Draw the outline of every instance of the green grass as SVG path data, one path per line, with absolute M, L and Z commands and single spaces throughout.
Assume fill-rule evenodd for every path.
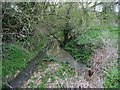
M 119 73 L 118 75 L 119 72 L 118 69 L 115 65 L 114 67 L 108 70 L 109 71 L 104 71 L 105 75 L 106 73 L 106 78 L 104 82 L 104 88 L 118 88 L 120 86 L 118 86 L 120 83 Z
M 109 37 L 107 37 L 111 40 L 117 40 L 118 38 L 118 29 L 117 27 L 113 27 L 109 26 L 111 27 L 105 27 L 103 30 L 103 28 L 99 26 L 100 27 L 96 27 L 88 28 L 90 29 L 86 32 L 80 35 L 79 34 L 75 40 L 73 40 L 69 41 L 65 46 L 65 50 L 71 53 L 71 54 L 74 58 L 82 63 L 86 64 L 89 63 L 89 60 L 92 54 L 92 51 L 95 49 L 104 47 L 103 42 L 101 38 L 105 38 L 104 37 L 102 33 L 105 33 L 102 31 L 108 31 L 108 33 Z
M 118 39 L 118 29 L 116 28 L 112 29 L 114 30 L 110 30 L 109 35 L 110 33 L 110 39 Z
M 40 50 L 42 50 L 43 47 L 45 42 L 47 41 L 47 37 L 44 37 L 38 32 L 35 37 L 29 38 L 23 42 L 21 42 L 23 41 L 10 44 L 6 44 L 6 42 L 3 46 L 3 57 L 4 55 L 2 62 L 2 73 L 3 79 L 8 79 L 13 78 L 18 71 L 22 71 L 25 67 L 26 66 L 28 61 L 32 59 Z M 41 37 L 44 38 L 42 40 Z
M 86 64 L 88 61 L 92 53 L 91 54 L 91 50 L 92 49 L 88 48 L 90 46 L 87 45 L 87 48 L 85 47 L 86 45 L 81 46 L 80 44 L 77 48 L 77 46 L 76 42 L 72 41 L 70 42 L 68 42 L 65 47 L 65 50 L 71 53 L 71 54 L 76 60 L 81 62 L 82 63 Z
M 39 70 L 39 68 L 43 71 L 45 71 L 48 66 L 49 62 L 44 60 L 43 59 L 42 63 L 39 63 L 38 67 L 35 68 L 35 71 Z
M 33 88 L 34 84 L 34 82 L 29 82 L 27 86 L 27 88 Z
M 84 64 L 90 63 L 89 62 L 89 60 L 92 54 L 93 49 L 96 49 L 102 47 L 102 44 L 101 37 L 100 37 L 102 34 L 99 28 L 98 27 L 94 28 L 96 27 L 89 29 L 88 31 L 80 35 L 79 34 L 75 40 L 72 40 L 70 41 L 66 44 L 65 49 L 66 50 L 71 53 L 72 56 L 78 61 Z
M 100 30 L 95 29 L 91 29 L 89 30 L 85 33 L 81 35 L 79 35 L 76 39 L 76 43 L 79 44 L 85 44 L 92 43 L 96 43 L 100 40 L 101 32 Z
M 47 88 L 46 87 L 47 82 L 50 77 L 51 76 L 46 75 L 46 76 L 42 78 L 41 84 L 39 86 L 40 90 L 41 89 Z
M 2 75 L 3 79 L 8 79 L 13 78 L 17 71 L 20 71 L 24 69 L 27 64 L 27 63 L 30 59 L 30 58 L 34 56 L 34 53 L 30 52 L 29 53 L 24 50 L 20 47 L 14 44 L 4 44 L 3 49 L 3 53 L 2 68 Z
M 75 75 L 75 73 L 73 69 L 69 66 L 66 64 L 62 63 L 62 65 L 55 73 L 56 76 L 61 78 L 64 79 Z M 65 73 L 65 75 L 62 74 Z

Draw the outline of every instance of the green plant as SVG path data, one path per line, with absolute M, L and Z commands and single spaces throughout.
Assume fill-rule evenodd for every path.
M 42 89 L 46 88 L 46 84 L 48 80 L 49 76 L 47 74 L 46 76 L 42 78 L 41 84 L 39 86 L 40 89 Z
M 119 86 L 118 85 L 120 84 L 120 80 L 119 76 L 118 72 L 119 73 L 118 69 L 115 65 L 113 68 L 108 70 L 109 71 L 104 71 L 105 75 L 106 73 L 106 78 L 104 82 L 104 87 L 107 88 L 118 88 Z
M 86 63 L 87 63 L 90 57 L 91 53 L 91 49 L 89 48 L 85 48 L 90 46 L 86 45 L 79 45 L 78 47 L 75 41 L 70 41 L 72 42 L 68 42 L 65 47 L 65 51 L 66 50 L 71 53 L 71 54 L 76 60 L 81 62 L 85 64 Z
M 40 87 L 39 85 L 40 90 L 44 90 L 46 87 L 45 83 L 41 82 Z
M 51 78 L 52 82 L 56 80 L 57 79 L 53 76 L 49 77 Z
M 61 78 L 71 77 L 71 76 L 75 75 L 75 73 L 73 69 L 65 63 L 62 63 L 62 65 L 55 73 L 55 75 Z M 65 73 L 65 75 L 62 74 Z
M 34 84 L 35 83 L 31 81 L 31 82 L 28 83 L 27 87 L 29 88 L 33 88 Z
M 66 50 L 71 53 L 74 58 L 79 62 L 81 62 L 85 64 L 87 64 L 89 61 L 90 57 L 92 54 L 93 49 L 99 48 L 103 46 L 100 36 L 101 36 L 101 31 L 97 29 L 91 28 L 92 29 L 88 29 L 90 30 L 80 35 L 77 35 L 79 36 L 75 39 L 70 41 L 66 44 L 65 49 Z
M 64 70 L 67 74 L 67 76 L 71 76 L 75 75 L 74 69 L 69 66 L 67 65 L 69 64 L 63 63 L 62 62 L 62 67 L 61 68 L 63 72 Z
M 61 77 L 63 78 L 64 76 L 62 71 L 60 67 L 55 73 L 56 76 Z
M 33 54 L 34 53 L 29 53 L 24 50 L 20 47 L 14 44 L 4 44 L 3 47 L 3 53 L 2 68 L 2 75 L 3 79 L 9 79 L 12 75 L 12 77 L 19 71 L 23 70 L 25 67 L 27 63 L 31 56 L 32 58 Z

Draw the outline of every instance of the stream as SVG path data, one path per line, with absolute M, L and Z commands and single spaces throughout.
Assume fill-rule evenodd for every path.
M 41 51 L 42 52 L 39 52 L 37 56 L 31 60 L 30 61 L 24 70 L 17 75 L 13 80 L 9 82 L 10 84 L 10 86 L 14 88 L 19 87 L 24 84 L 24 82 L 28 80 L 32 74 L 34 70 L 37 66 L 42 60 L 44 57 L 45 59 L 45 52 Z
M 47 57 L 45 56 L 47 56 L 51 57 L 49 56 L 55 57 L 55 60 L 59 63 L 63 63 L 61 62 L 66 63 L 67 63 L 74 69 L 78 72 L 82 72 L 81 71 L 85 66 L 82 64 L 78 64 L 75 60 L 71 55 L 71 54 L 66 51 L 62 48 L 59 47 L 58 42 L 56 42 L 54 46 L 52 46 L 49 50 L 46 48 L 50 47 L 50 43 L 49 43 L 45 46 L 48 46 L 44 48 L 47 50 L 40 51 L 36 56 L 37 57 L 35 57 L 29 62 L 28 63 L 25 69 L 19 73 L 18 74 L 14 79 L 8 82 L 7 87 L 12 88 L 20 88 L 24 83 L 26 81 L 30 78 L 33 73 L 35 69 L 39 64 L 40 63 Z M 6 85 L 5 86 L 6 88 Z
M 63 49 L 64 48 L 59 47 L 59 43 L 58 41 L 54 41 L 51 45 L 51 43 L 48 43 L 46 46 L 48 47 L 45 47 L 45 50 L 39 52 L 36 56 L 37 57 L 35 57 L 31 60 L 30 61 L 27 65 L 25 69 L 18 74 L 14 79 L 8 82 L 10 88 L 18 88 L 18 87 L 20 88 L 24 83 L 26 81 L 30 78 L 33 73 L 35 69 L 42 61 L 46 56 L 50 57 L 54 57 L 55 60 L 59 63 L 66 63 L 70 65 L 74 70 L 75 68 L 75 72 L 76 70 L 80 76 L 83 72 L 84 70 L 85 67 L 87 67 L 83 64 L 79 63 L 73 58 L 71 54 Z M 106 38 L 108 41 L 108 38 L 106 34 L 105 36 L 104 34 L 106 33 L 108 33 L 103 31 L 102 32 L 105 37 L 106 36 L 107 38 Z M 102 42 L 106 43 L 104 41 Z M 105 38 L 103 39 L 104 40 L 105 40 Z M 49 50 L 48 48 L 49 46 Z M 108 46 L 107 47 L 108 49 Z

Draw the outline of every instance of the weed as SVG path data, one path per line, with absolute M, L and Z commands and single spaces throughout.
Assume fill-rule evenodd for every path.
M 46 76 L 42 78 L 41 84 L 39 86 L 40 89 L 42 89 L 46 88 L 46 86 L 49 76 L 47 74 Z
M 34 84 L 35 83 L 31 81 L 31 82 L 28 83 L 27 87 L 29 88 L 33 88 Z
M 64 79 L 64 78 L 73 76 L 75 73 L 72 68 L 71 68 L 67 65 L 63 63 L 61 68 L 58 69 L 55 73 L 55 75 L 59 77 Z M 64 72 L 64 76 L 63 74 Z
M 5 44 L 3 47 L 3 53 L 2 68 L 2 73 L 3 79 L 7 79 L 14 76 L 17 72 L 18 71 L 20 71 L 24 69 L 27 64 L 27 63 L 31 56 L 33 56 L 33 54 L 32 53 L 28 53 L 18 46 L 13 44 Z
M 105 75 L 106 73 L 106 78 L 104 82 L 104 87 L 107 88 L 118 88 L 118 84 L 120 80 L 119 76 L 118 78 L 118 73 L 119 73 L 118 69 L 115 65 L 113 68 L 107 71 L 104 71 Z

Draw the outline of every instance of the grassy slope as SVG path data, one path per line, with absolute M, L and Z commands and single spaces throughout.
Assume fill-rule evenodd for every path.
M 104 87 L 107 88 L 118 88 L 119 85 L 117 84 L 120 84 L 120 80 L 119 75 L 120 72 L 118 70 L 118 64 L 117 63 L 119 62 L 115 62 L 115 64 L 114 62 L 112 67 L 109 68 L 111 69 L 106 69 L 104 72 L 106 76 L 106 78 L 104 82 Z M 110 40 L 114 40 L 118 41 L 118 33 L 118 28 L 117 27 L 115 28 L 109 28 L 110 32 L 109 31 L 110 39 Z M 118 43 L 117 41 L 117 46 L 115 43 L 115 47 L 119 46 L 118 45 Z M 115 61 L 116 61 L 116 60 L 115 59 Z
M 18 42 L 17 44 L 17 42 L 13 44 L 9 44 L 5 43 L 3 46 L 3 53 L 2 68 L 2 78 L 5 79 L 10 79 L 10 78 L 12 79 L 16 74 L 17 73 L 19 72 L 17 71 L 22 71 L 25 67 L 26 66 L 28 61 L 32 59 L 44 46 L 44 45 L 47 41 L 47 37 L 43 36 L 40 32 L 36 32 L 35 36 L 30 38 L 29 38 L 23 42 Z M 30 43 L 30 45 L 23 48 L 23 46 L 24 46 L 28 43 Z
M 29 52 L 29 53 L 24 50 L 20 47 L 16 45 L 12 44 L 5 44 L 3 48 L 3 53 L 2 68 L 2 73 L 3 79 L 6 79 L 12 77 L 19 71 L 23 70 L 25 67 L 30 58 L 34 56 L 34 53 L 33 52 Z
M 107 88 L 118 88 L 118 83 L 120 83 L 120 80 L 118 74 L 119 76 L 118 72 L 119 74 L 118 67 L 116 66 L 112 67 L 110 67 L 112 68 L 106 71 L 103 72 L 106 74 L 106 78 L 104 82 L 104 87 Z

